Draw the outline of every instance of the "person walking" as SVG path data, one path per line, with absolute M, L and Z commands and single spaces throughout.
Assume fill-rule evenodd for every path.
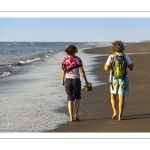
M 65 90 L 67 95 L 68 103 L 68 109 L 70 118 L 70 122 L 74 121 L 78 121 L 79 120 L 78 113 L 80 105 L 81 93 L 81 87 L 80 72 L 83 77 L 85 81 L 86 85 L 87 84 L 89 83 L 86 77 L 86 75 L 83 66 L 81 58 L 77 56 L 75 56 L 75 53 L 79 52 L 78 51 L 76 47 L 77 46 L 72 45 L 68 45 L 70 46 L 66 48 L 65 51 L 67 55 L 68 56 L 64 58 L 62 62 L 62 85 L 65 86 Z M 74 111 L 74 116 L 73 114 Z
M 127 73 L 127 68 L 129 68 L 132 72 L 133 68 L 133 64 L 130 58 L 127 54 L 124 54 L 125 47 L 122 41 L 114 41 L 111 48 L 113 52 L 113 54 L 109 56 L 104 66 L 104 70 L 107 71 L 109 70 L 110 72 L 109 80 L 110 84 L 110 95 L 111 103 L 113 111 L 113 114 L 112 119 L 114 119 L 118 118 L 118 120 L 120 120 L 122 119 L 122 115 L 125 103 L 125 95 L 128 94 L 129 94 L 129 81 Z M 117 116 L 116 105 L 117 107 L 116 100 L 117 96 L 118 94 L 119 102 L 119 113 Z

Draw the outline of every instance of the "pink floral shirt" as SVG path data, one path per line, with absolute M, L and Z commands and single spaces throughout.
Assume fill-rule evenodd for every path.
M 66 78 L 68 78 L 75 79 L 80 78 L 79 70 L 79 66 L 80 68 L 82 66 L 82 62 L 81 58 L 80 58 L 77 56 L 68 56 L 64 58 L 62 62 L 62 68 L 66 73 Z
M 71 70 L 79 67 L 82 66 L 82 62 L 81 58 L 80 58 L 77 56 L 68 56 L 64 58 L 62 62 L 62 68 L 65 72 L 69 72 Z

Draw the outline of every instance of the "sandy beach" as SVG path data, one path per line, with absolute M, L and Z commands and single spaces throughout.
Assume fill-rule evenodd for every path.
M 65 55 L 65 53 L 61 52 L 49 59 L 47 59 L 45 63 L 30 71 L 24 74 L 16 75 L 10 77 L 1 79 L 1 85 L 0 90 L 1 97 L 0 116 L 1 120 L 0 125 L 0 132 L 48 132 L 55 132 L 59 133 L 72 132 L 100 132 L 149 132 L 150 116 L 149 106 L 150 104 L 149 100 L 150 94 L 149 90 L 150 88 L 150 69 L 149 65 L 150 55 L 150 44 L 145 43 L 145 44 L 140 43 L 136 44 L 127 45 L 124 53 L 128 53 L 134 64 L 134 68 L 132 72 L 128 70 L 128 74 L 130 83 L 130 94 L 126 96 L 124 112 L 123 113 L 123 117 L 121 121 L 113 120 L 111 119 L 112 115 L 112 111 L 109 94 L 109 85 L 108 80 L 109 72 L 104 71 L 103 67 L 109 54 L 112 52 L 110 47 L 102 47 L 83 50 L 77 54 L 83 59 L 83 63 L 89 82 L 92 82 L 93 90 L 89 92 L 82 90 L 82 96 L 79 114 L 80 121 L 70 123 L 67 105 L 66 94 L 64 89 L 61 84 L 61 68 L 59 65 L 62 59 Z M 84 83 L 82 77 L 81 78 L 83 89 Z
M 42 61 L 39 62 L 38 65 L 32 67 L 26 72 L 21 73 L 2 78 L 0 78 L 0 103 L 1 101 L 0 110 L 0 132 L 27 132 L 31 133 L 36 132 L 40 132 L 55 129 L 59 125 L 68 122 L 68 113 L 66 107 L 67 105 L 65 89 L 61 84 L 61 61 L 66 55 L 63 50 L 56 53 L 51 53 L 51 57 L 47 57 Z M 83 59 L 85 63 L 86 71 L 90 81 L 92 80 L 93 86 L 102 84 L 95 81 L 96 75 L 91 74 L 92 64 L 90 65 L 89 61 L 94 61 L 93 55 L 88 54 Z M 78 54 L 83 55 L 82 49 Z M 84 86 L 83 79 L 81 81 Z
M 48 132 L 64 132 L 62 133 L 69 132 L 110 132 L 150 132 L 150 126 L 149 128 L 150 120 L 150 111 L 149 109 L 150 103 L 149 99 L 150 95 L 150 69 L 149 65 L 150 55 L 150 43 L 140 43 L 138 44 L 130 44 L 125 47 L 127 50 L 123 51 L 129 55 L 134 65 L 133 71 L 127 70 L 129 78 L 129 82 L 130 94 L 126 96 L 125 101 L 125 105 L 123 115 L 121 121 L 111 119 L 112 115 L 112 110 L 110 102 L 109 87 L 108 78 L 109 72 L 104 71 L 103 67 L 108 55 L 112 53 L 110 47 L 92 48 L 94 49 L 85 50 L 85 53 L 95 55 L 95 60 L 93 63 L 94 66 L 91 73 L 96 75 L 96 82 L 102 81 L 104 84 L 95 87 L 90 92 L 82 90 L 82 97 L 80 109 L 79 113 L 80 121 L 75 121 L 72 123 L 68 122 L 59 126 L 57 129 L 51 130 Z M 65 109 L 68 110 L 66 105 L 61 111 L 66 113 Z
M 1 96 L 0 101 L 1 102 L 0 109 L 0 132 L 39 132 L 51 129 L 54 129 L 57 124 L 65 123 L 68 118 L 65 114 L 61 114 L 59 111 L 55 112 L 54 111 L 55 108 L 60 107 L 65 105 L 65 95 L 64 90 L 60 84 L 61 80 L 60 76 L 61 70 L 58 64 L 62 55 L 61 53 L 53 56 L 52 58 L 46 59 L 46 62 L 41 62 L 42 64 L 29 71 L 25 73 L 12 76 L 3 78 L 1 78 L 1 82 L 0 93 Z

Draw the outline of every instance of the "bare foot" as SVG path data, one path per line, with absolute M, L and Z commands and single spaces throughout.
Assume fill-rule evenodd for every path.
M 121 116 L 118 116 L 118 120 L 120 121 L 121 120 Z
M 112 119 L 116 119 L 117 118 L 117 114 L 114 114 L 112 117 Z
M 73 118 L 70 118 L 70 122 L 73 122 L 74 121 Z
M 75 122 L 76 121 L 79 121 L 79 118 L 78 117 L 74 117 Z

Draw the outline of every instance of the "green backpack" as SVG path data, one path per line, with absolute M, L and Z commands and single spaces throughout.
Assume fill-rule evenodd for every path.
M 115 52 L 114 54 L 114 59 L 112 63 L 113 70 L 112 74 L 115 78 L 119 79 L 123 79 L 127 73 L 126 72 L 126 67 L 125 54 L 123 54 L 120 56 L 118 56 Z

